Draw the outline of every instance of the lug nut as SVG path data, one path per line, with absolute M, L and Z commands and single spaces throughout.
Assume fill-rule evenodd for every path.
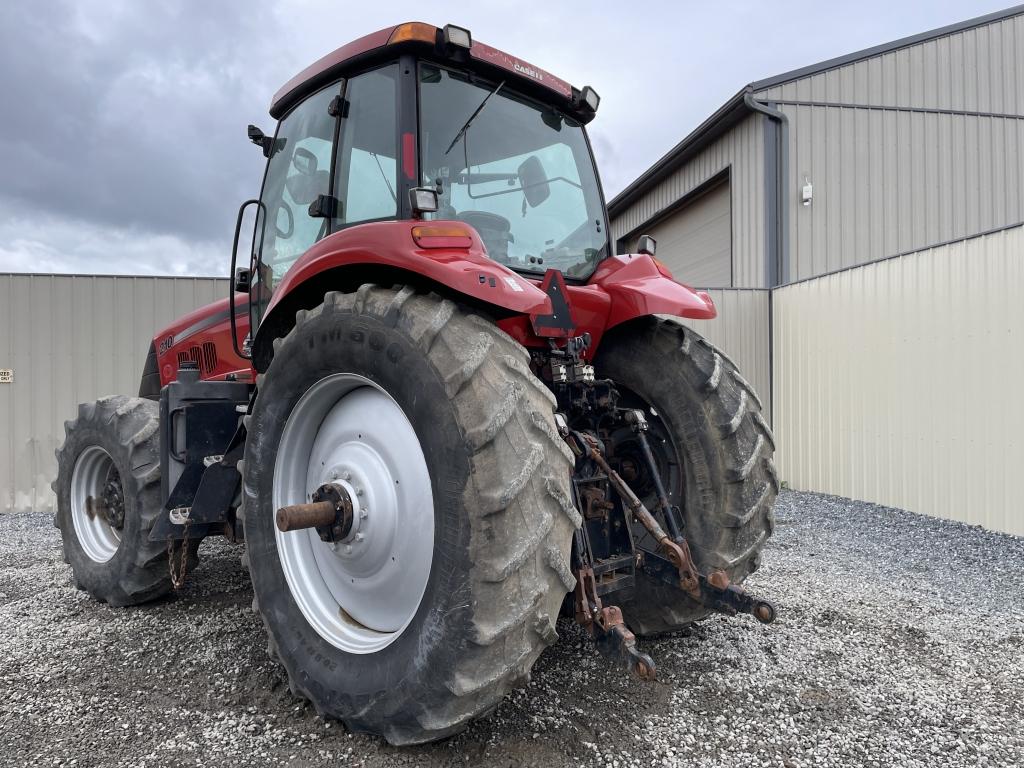
M 344 550 L 346 554 L 351 554 L 352 550 L 352 545 L 346 545 Z
M 355 538 L 356 541 L 363 541 L 365 538 L 364 534 L 360 533 L 356 533 Z

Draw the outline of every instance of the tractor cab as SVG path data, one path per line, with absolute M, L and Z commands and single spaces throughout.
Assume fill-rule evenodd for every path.
M 474 40 L 466 29 L 409 23 L 362 38 L 315 63 L 275 96 L 270 114 L 280 119 L 273 138 L 250 126 L 250 136 L 269 158 L 260 198 L 251 290 L 260 298 L 254 304 L 259 316 L 286 273 L 314 244 L 344 230 L 374 222 L 420 220 L 449 222 L 448 236 L 467 236 L 470 229 L 491 259 L 523 275 L 539 278 L 552 267 L 571 280 L 584 281 L 610 252 L 605 206 L 584 125 L 594 116 L 599 100 L 592 88 L 578 90 L 546 72 Z

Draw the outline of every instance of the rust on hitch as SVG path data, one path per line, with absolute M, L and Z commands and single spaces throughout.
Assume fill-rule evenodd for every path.
M 672 540 L 639 498 L 622 478 L 608 463 L 596 438 L 584 434 L 580 436 L 587 442 L 586 449 L 590 459 L 594 461 L 607 476 L 633 515 L 658 543 L 660 547 L 679 572 L 679 584 L 682 589 L 696 599 L 701 600 L 701 592 L 699 575 L 691 555 L 687 542 L 683 539 L 678 542 Z
M 656 681 L 656 667 L 650 656 L 637 650 L 635 635 L 626 627 L 621 610 L 618 606 L 604 606 L 596 590 L 596 580 L 593 570 L 587 566 L 578 570 L 576 588 L 574 597 L 576 620 L 589 631 L 602 653 L 607 656 L 620 658 L 637 677 L 645 681 Z

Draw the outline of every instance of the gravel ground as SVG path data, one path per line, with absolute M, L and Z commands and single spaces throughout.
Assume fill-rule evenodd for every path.
M 249 609 L 252 594 L 235 549 L 219 541 L 203 544 L 203 563 L 180 596 L 140 609 L 110 609 L 72 588 L 49 515 L 0 515 L 0 765 L 109 766 L 345 765 L 358 766 L 708 766 L 951 765 L 1018 766 L 1024 764 L 1024 618 L 1024 539 L 840 498 L 788 492 L 777 503 L 778 526 L 761 570 L 748 584 L 777 603 L 781 616 L 767 628 L 748 618 L 710 620 L 685 633 L 640 643 L 659 665 L 660 684 L 634 682 L 596 652 L 572 622 L 559 622 L 560 641 L 538 660 L 531 685 L 510 695 L 496 713 L 449 741 L 412 749 L 395 749 L 374 738 L 351 735 L 290 698 L 282 672 L 266 658 L 263 628 Z

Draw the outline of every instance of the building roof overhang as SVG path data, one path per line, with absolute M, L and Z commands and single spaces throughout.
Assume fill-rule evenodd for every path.
M 855 62 L 970 29 L 1024 14 L 1024 4 L 865 49 L 750 83 L 743 88 L 714 113 L 613 198 L 608 205 L 609 218 L 615 218 L 630 204 L 754 111 L 749 105 L 751 97 L 764 90 L 831 70 Z

